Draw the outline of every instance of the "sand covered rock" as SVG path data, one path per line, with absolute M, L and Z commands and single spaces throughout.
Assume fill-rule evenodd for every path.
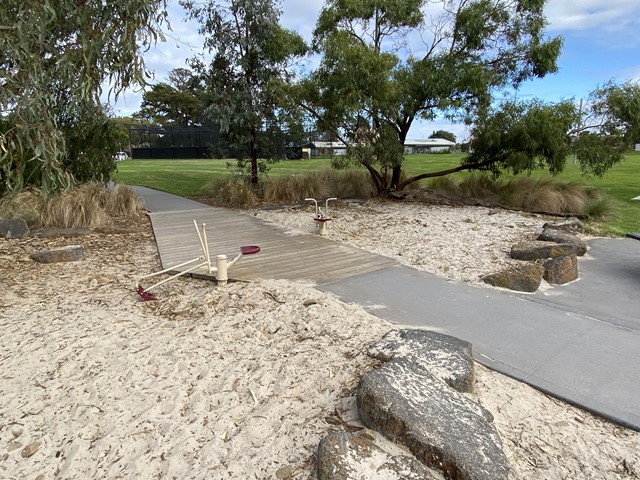
M 369 348 L 369 354 L 387 363 L 363 376 L 358 387 L 358 409 L 364 424 L 382 433 L 393 441 L 404 445 L 423 463 L 444 472 L 448 479 L 494 479 L 507 478 L 508 468 L 499 437 L 492 423 L 494 417 L 479 404 L 461 393 L 473 390 L 474 372 L 471 343 L 437 332 L 413 329 L 388 332 L 381 340 Z
M 397 358 L 376 369 L 366 373 L 359 383 L 357 396 L 359 413 L 365 425 L 382 433 L 391 440 L 406 446 L 423 464 L 443 471 L 448 479 L 477 480 L 494 480 L 507 479 L 509 469 L 500 438 L 492 422 L 493 418 L 490 412 L 467 396 L 456 391 L 434 376 L 422 365 L 405 358 Z
M 452 336 L 433 331 L 412 329 L 404 329 L 390 331 L 381 340 L 370 347 L 368 351 L 369 355 L 381 361 L 388 362 L 397 358 L 403 358 L 423 366 L 432 374 L 456 390 L 462 392 L 472 392 L 474 381 L 474 363 L 472 353 L 472 345 L 468 342 Z
M 438 473 L 428 468 L 417 460 L 410 453 L 398 453 L 398 448 L 394 447 L 395 452 L 383 448 L 380 443 L 388 446 L 388 442 L 382 442 L 374 432 L 367 430 L 353 434 L 342 432 L 335 432 L 326 437 L 320 442 L 318 450 L 318 480 L 325 480 L 440 480 L 444 478 Z

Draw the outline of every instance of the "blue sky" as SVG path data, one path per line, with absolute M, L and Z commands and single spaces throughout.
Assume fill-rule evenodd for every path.
M 543 79 L 530 81 L 521 86 L 518 92 L 508 92 L 522 100 L 536 97 L 551 102 L 566 99 L 586 99 L 590 91 L 612 79 L 621 82 L 640 79 L 640 2 L 636 0 L 548 0 L 545 10 L 549 24 L 547 31 L 550 36 L 560 35 L 564 37 L 564 47 L 559 60 L 559 72 Z M 183 21 L 185 13 L 176 0 L 170 0 L 169 12 L 172 30 L 167 32 L 167 41 L 148 52 L 145 56 L 147 67 L 155 72 L 155 81 L 163 81 L 171 69 L 184 66 L 185 59 L 201 51 L 201 41 L 194 24 Z M 308 40 L 311 36 L 317 16 L 323 4 L 323 0 L 283 0 L 281 21 L 284 26 L 297 31 Z M 410 134 L 411 139 L 426 138 L 433 130 L 444 129 L 454 132 L 461 139 L 467 135 L 464 126 L 450 124 L 444 121 L 415 123 Z M 138 110 L 141 99 L 141 92 L 129 91 L 113 106 L 117 115 L 128 115 Z

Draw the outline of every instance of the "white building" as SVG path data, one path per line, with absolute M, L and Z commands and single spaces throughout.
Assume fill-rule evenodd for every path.
M 431 138 L 424 140 L 406 140 L 404 146 L 404 154 L 411 154 L 434 153 L 449 152 L 456 146 L 455 142 L 439 138 Z

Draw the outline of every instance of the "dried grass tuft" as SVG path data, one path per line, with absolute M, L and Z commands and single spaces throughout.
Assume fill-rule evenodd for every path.
M 610 215 L 613 209 L 612 204 L 601 191 L 593 187 L 584 186 L 577 183 L 564 183 L 549 179 L 534 179 L 530 177 L 515 177 L 505 181 L 497 180 L 487 175 L 471 175 L 456 185 L 453 180 L 442 180 L 432 181 L 430 186 L 434 189 L 481 200 L 487 203 L 505 206 L 510 208 L 533 212 L 540 212 L 577 215 L 589 217 L 595 219 L 603 219 Z
M 99 183 L 89 183 L 50 197 L 40 190 L 25 191 L 15 196 L 8 196 L 0 200 L 0 218 L 22 218 L 33 228 L 55 227 L 68 228 L 82 227 L 87 228 L 94 228 L 102 226 L 108 223 L 110 217 L 124 217 L 136 215 L 143 209 L 140 197 L 129 188 L 123 185 L 117 185 L 112 190 Z
M 47 200 L 43 192 L 39 190 L 24 191 L 14 196 L 6 195 L 0 199 L 0 218 L 7 219 L 24 219 L 31 227 L 38 226 L 39 217 L 43 210 Z
M 431 178 L 428 183 L 428 188 L 434 190 L 450 194 L 460 195 L 460 189 L 458 185 L 452 177 L 446 176 Z
M 258 197 L 256 192 L 253 187 L 244 180 L 237 177 L 227 177 L 214 180 L 207 188 L 212 194 L 214 200 L 217 205 L 235 208 L 246 208 L 254 206 L 258 203 Z
M 367 172 L 355 170 L 336 171 L 329 168 L 302 175 L 279 176 L 267 179 L 259 188 L 253 188 L 240 178 L 226 178 L 214 181 L 209 187 L 216 204 L 236 208 L 246 208 L 254 206 L 260 202 L 275 204 L 296 204 L 303 203 L 305 198 L 323 199 L 328 197 L 349 198 L 366 198 L 374 195 L 374 188 Z

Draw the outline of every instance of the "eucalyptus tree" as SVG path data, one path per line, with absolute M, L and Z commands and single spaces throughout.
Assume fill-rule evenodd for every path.
M 314 48 L 322 55 L 319 67 L 298 86 L 301 104 L 317 121 L 322 129 L 329 129 L 351 146 L 351 153 L 370 173 L 379 192 L 402 189 L 414 179 L 401 180 L 404 142 L 415 119 L 429 120 L 441 115 L 467 122 L 490 106 L 494 90 L 505 87 L 514 87 L 531 78 L 544 76 L 557 70 L 556 61 L 563 43 L 560 38 L 547 38 L 545 33 L 544 0 L 328 0 L 321 12 L 314 33 Z
M 488 170 L 496 176 L 505 170 L 515 174 L 536 169 L 547 169 L 552 175 L 562 172 L 571 153 L 574 153 L 583 174 L 601 176 L 611 167 L 622 160 L 631 147 L 640 140 L 640 85 L 636 82 L 630 82 L 620 85 L 610 82 L 591 93 L 583 109 L 578 108 L 573 101 L 564 101 L 554 104 L 547 104 L 537 100 L 526 102 L 506 102 L 490 109 L 472 130 L 471 153 L 455 171 L 474 169 Z M 418 176 L 423 179 L 443 172 Z
M 0 4 L 0 191 L 19 192 L 25 185 L 35 183 L 46 190 L 53 191 L 70 185 L 73 177 L 63 165 L 67 152 L 62 122 L 67 118 L 79 118 L 84 115 L 92 115 L 99 104 L 104 82 L 110 84 L 109 93 L 116 96 L 124 88 L 144 82 L 145 72 L 141 51 L 161 37 L 159 30 L 165 18 L 166 0 L 122 0 L 115 2 L 63 0 L 3 0 Z M 87 130 L 96 127 L 93 122 L 77 121 L 74 128 Z M 110 151 L 100 155 L 111 155 Z
M 221 131 L 237 153 L 240 166 L 249 158 L 252 184 L 258 184 L 258 155 L 265 159 L 272 155 L 273 135 L 277 136 L 280 125 L 286 122 L 282 86 L 292 78 L 291 64 L 294 59 L 306 52 L 306 45 L 299 35 L 282 27 L 279 22 L 280 12 L 274 0 L 231 0 L 198 2 L 189 0 L 181 0 L 181 5 L 187 9 L 191 18 L 199 22 L 199 31 L 204 37 L 204 46 L 212 56 L 209 62 L 202 57 L 194 58 L 191 64 L 204 79 L 208 105 L 204 112 L 207 121 L 219 124 Z

